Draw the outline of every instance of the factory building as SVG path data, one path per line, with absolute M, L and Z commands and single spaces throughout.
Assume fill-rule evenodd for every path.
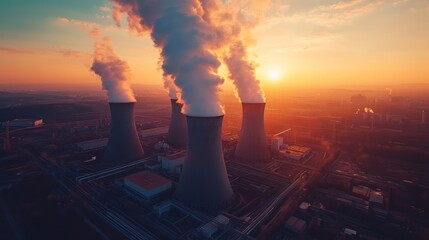
M 80 142 L 75 144 L 76 148 L 80 151 L 87 151 L 99 149 L 106 147 L 108 143 L 108 138 L 99 138 L 101 139 L 96 139 Z
M 311 148 L 303 146 L 295 145 L 290 145 L 285 148 L 286 149 L 281 149 L 280 152 L 282 155 L 288 158 L 295 160 L 300 160 L 308 156 L 311 152 Z
M 279 136 L 276 136 L 271 138 L 271 150 L 274 151 L 279 151 L 280 148 L 283 144 L 283 137 Z
M 109 103 L 111 115 L 110 135 L 104 155 L 103 163 L 110 165 L 128 162 L 142 158 L 144 154 L 137 132 L 135 123 L 134 108 L 135 102 L 130 102 L 128 103 Z
M 223 116 L 211 117 L 199 117 L 187 116 L 188 136 L 188 148 L 182 173 L 175 193 L 177 198 L 184 203 L 205 211 L 213 211 L 221 209 L 229 205 L 234 200 L 234 195 L 228 177 L 226 170 L 223 153 L 221 139 L 221 132 Z
M 181 112 L 182 104 L 178 103 L 176 99 L 171 99 L 171 119 L 169 127 L 167 136 L 166 141 L 169 145 L 173 147 L 182 148 L 186 147 L 187 139 L 187 130 L 186 117 Z
M 181 169 L 185 161 L 186 156 L 186 152 L 184 151 L 180 152 L 179 152 L 172 155 L 163 156 L 159 156 L 158 158 L 161 163 L 162 169 L 170 173 L 180 173 L 181 171 Z
M 202 235 L 206 238 L 210 239 L 213 238 L 214 234 L 219 230 L 220 226 L 224 225 L 228 225 L 230 223 L 230 219 L 227 217 L 223 215 L 218 215 L 211 221 L 201 227 L 200 228 L 199 230 Z
M 138 133 L 141 138 L 146 138 L 154 136 L 164 135 L 167 134 L 168 129 L 169 128 L 165 126 L 163 127 L 159 127 L 142 130 L 138 131 L 140 132 Z
M 266 138 L 264 126 L 264 117 L 265 103 L 242 103 L 242 109 L 243 113 L 242 122 L 239 139 L 237 145 L 234 155 L 239 161 L 247 163 L 268 163 L 271 159 L 269 148 Z
M 155 173 L 146 170 L 129 175 L 123 179 L 124 188 L 134 193 L 145 200 L 150 200 L 168 190 L 172 187 L 172 182 L 168 179 L 161 176 Z

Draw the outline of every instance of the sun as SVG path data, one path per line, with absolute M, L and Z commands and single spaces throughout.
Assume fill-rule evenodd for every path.
M 274 81 L 278 80 L 280 77 L 280 72 L 277 70 L 269 70 L 267 73 L 268 79 Z

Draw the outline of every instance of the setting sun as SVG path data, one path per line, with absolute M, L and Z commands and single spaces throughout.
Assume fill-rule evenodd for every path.
M 267 76 L 268 74 L 268 79 L 271 80 L 278 80 L 280 77 L 280 72 L 276 70 L 270 70 L 269 72 L 268 70 Z

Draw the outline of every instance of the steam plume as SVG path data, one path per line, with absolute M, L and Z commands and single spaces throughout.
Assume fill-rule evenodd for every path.
M 183 112 L 190 116 L 201 116 L 206 117 L 223 115 L 223 109 L 219 101 L 219 87 L 224 81 L 217 73 L 220 63 L 213 49 L 219 46 L 219 42 L 222 35 L 220 31 L 209 24 L 202 17 L 203 10 L 201 6 L 201 2 L 197 0 L 184 0 L 178 1 L 160 0 L 156 1 L 142 0 L 113 0 L 115 2 L 114 15 L 117 21 L 121 13 L 126 12 L 128 16 L 127 20 L 130 28 L 135 30 L 140 33 L 150 32 L 155 46 L 161 49 L 162 67 L 165 75 L 170 75 L 176 85 L 181 91 L 181 98 L 184 103 Z
M 247 55 L 246 48 L 242 41 L 237 41 L 231 45 L 229 51 L 229 55 L 225 58 L 225 62 L 228 68 L 230 73 L 230 77 L 233 81 L 236 88 L 236 91 L 241 102 L 250 103 L 264 103 L 265 101 L 264 93 L 260 87 L 259 82 L 255 76 L 255 72 L 254 65 L 247 60 Z
M 94 45 L 94 58 L 91 70 L 95 73 L 101 78 L 103 89 L 107 90 L 108 100 L 109 102 L 114 103 L 135 102 L 136 100 L 132 91 L 129 84 L 130 74 L 130 70 L 128 64 L 124 61 L 119 58 L 114 52 L 112 48 L 111 39 L 106 37 L 96 41 Z
M 208 22 L 222 32 L 224 42 L 226 42 L 227 53 L 223 56 L 230 73 L 229 78 L 233 81 L 237 96 L 241 102 L 252 103 L 265 103 L 264 91 L 260 88 L 259 82 L 255 76 L 255 66 L 248 57 L 247 49 L 249 45 L 253 43 L 251 35 L 251 31 L 258 23 L 264 11 L 267 7 L 270 1 L 264 0 L 246 0 L 230 2 L 223 2 L 219 0 L 200 0 L 204 11 L 202 17 Z

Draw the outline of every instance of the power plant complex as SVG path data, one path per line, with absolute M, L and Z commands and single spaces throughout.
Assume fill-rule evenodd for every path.
M 270 154 L 269 147 L 267 143 L 264 126 L 264 115 L 265 103 L 242 103 L 242 110 L 243 114 L 242 119 L 242 124 L 239 138 L 235 152 L 235 156 L 239 161 L 247 163 L 265 163 L 271 160 Z
M 113 103 L 109 103 L 111 116 L 110 135 L 104 156 L 103 163 L 108 165 L 128 162 L 142 158 L 144 154 L 144 152 L 140 142 L 136 128 L 135 121 L 134 108 L 135 102 L 119 103 Z
M 176 192 L 176 197 L 183 202 L 196 208 L 209 211 L 222 209 L 228 205 L 233 199 L 234 195 L 227 175 L 223 154 L 221 138 L 221 133 L 223 116 L 213 117 L 197 117 L 187 116 L 188 136 L 188 147 L 187 156 Z
M 166 141 L 169 145 L 175 147 L 182 148 L 186 147 L 187 141 L 187 127 L 185 115 L 181 113 L 182 104 L 177 102 L 177 99 L 171 99 L 171 119 L 169 127 L 167 136 Z

